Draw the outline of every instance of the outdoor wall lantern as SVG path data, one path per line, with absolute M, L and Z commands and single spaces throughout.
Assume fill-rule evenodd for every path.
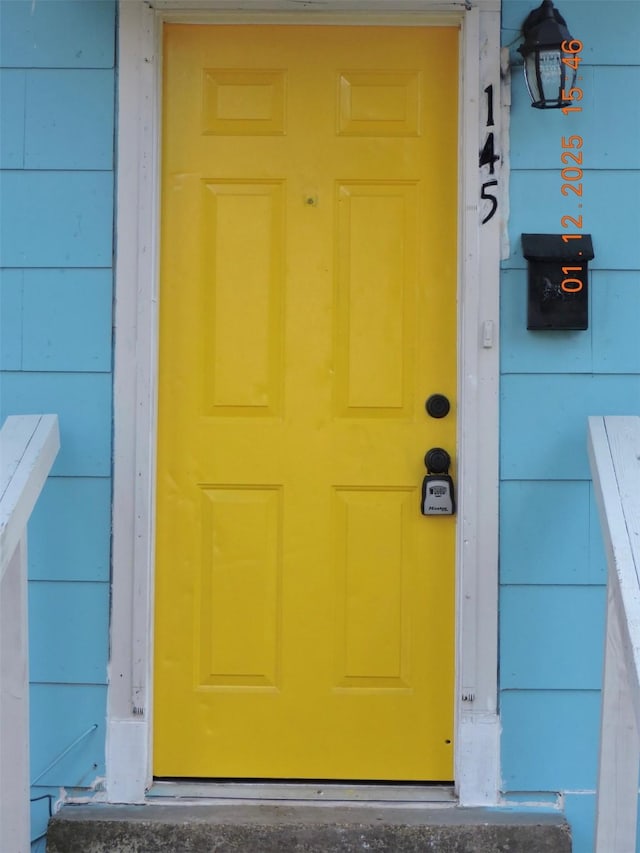
M 525 81 L 532 100 L 532 106 L 539 109 L 562 108 L 572 103 L 569 94 L 577 75 L 577 62 L 571 60 L 575 52 L 572 45 L 581 44 L 575 41 L 570 34 L 564 19 L 554 7 L 552 0 L 543 0 L 542 4 L 528 15 L 522 27 L 524 42 L 518 49 L 524 59 Z M 570 54 L 569 61 L 563 61 L 563 53 Z

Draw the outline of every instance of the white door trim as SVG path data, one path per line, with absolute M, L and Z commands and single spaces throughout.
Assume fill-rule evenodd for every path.
M 112 601 L 106 760 L 106 797 L 110 802 L 142 803 L 151 780 L 154 537 L 157 343 L 158 200 L 161 48 L 160 33 L 163 20 L 230 20 L 276 19 L 282 12 L 297 22 L 347 22 L 382 22 L 411 23 L 461 23 L 459 231 L 459 362 L 457 590 L 455 784 L 461 805 L 495 805 L 499 799 L 499 725 L 497 710 L 498 379 L 498 312 L 501 209 L 483 226 L 491 202 L 480 202 L 481 183 L 487 180 L 488 167 L 478 168 L 478 155 L 487 133 L 486 86 L 493 86 L 495 140 L 500 154 L 500 0 L 450 0 L 323 0 L 321 14 L 313 10 L 314 0 L 303 4 L 282 0 L 120 0 L 118 101 L 114 419 L 114 475 Z M 506 198 L 505 188 L 493 185 L 488 191 Z M 491 180 L 501 181 L 499 163 Z

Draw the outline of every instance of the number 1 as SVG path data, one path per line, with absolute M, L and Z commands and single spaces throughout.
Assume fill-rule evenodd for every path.
M 487 119 L 486 126 L 494 126 L 493 107 L 493 84 L 489 84 L 484 90 L 487 95 L 487 111 L 488 115 Z

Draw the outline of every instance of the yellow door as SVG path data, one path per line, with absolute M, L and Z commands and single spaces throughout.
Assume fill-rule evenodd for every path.
M 454 517 L 422 517 L 420 503 L 424 453 L 433 445 L 455 452 L 456 326 L 456 95 L 458 32 L 454 28 L 168 25 L 165 32 L 163 130 L 154 762 L 156 776 L 422 780 L 452 779 L 454 668 Z M 439 421 L 426 415 L 425 400 L 436 391 L 452 400 L 452 413 Z

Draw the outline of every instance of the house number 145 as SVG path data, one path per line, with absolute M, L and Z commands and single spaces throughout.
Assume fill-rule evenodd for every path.
M 479 166 L 481 170 L 483 166 L 489 166 L 489 175 L 494 175 L 495 171 L 494 164 L 501 158 L 495 153 L 494 142 L 494 134 L 493 130 L 488 130 L 483 147 L 479 156 Z M 480 196 L 482 200 L 489 201 L 491 206 L 489 211 L 483 219 L 481 224 L 485 224 L 491 220 L 497 211 L 498 205 L 497 197 L 489 190 L 494 187 L 498 186 L 498 179 L 491 179 L 482 183 Z M 494 127 L 493 104 L 493 83 L 485 88 L 487 112 L 486 127 L 490 128 Z

